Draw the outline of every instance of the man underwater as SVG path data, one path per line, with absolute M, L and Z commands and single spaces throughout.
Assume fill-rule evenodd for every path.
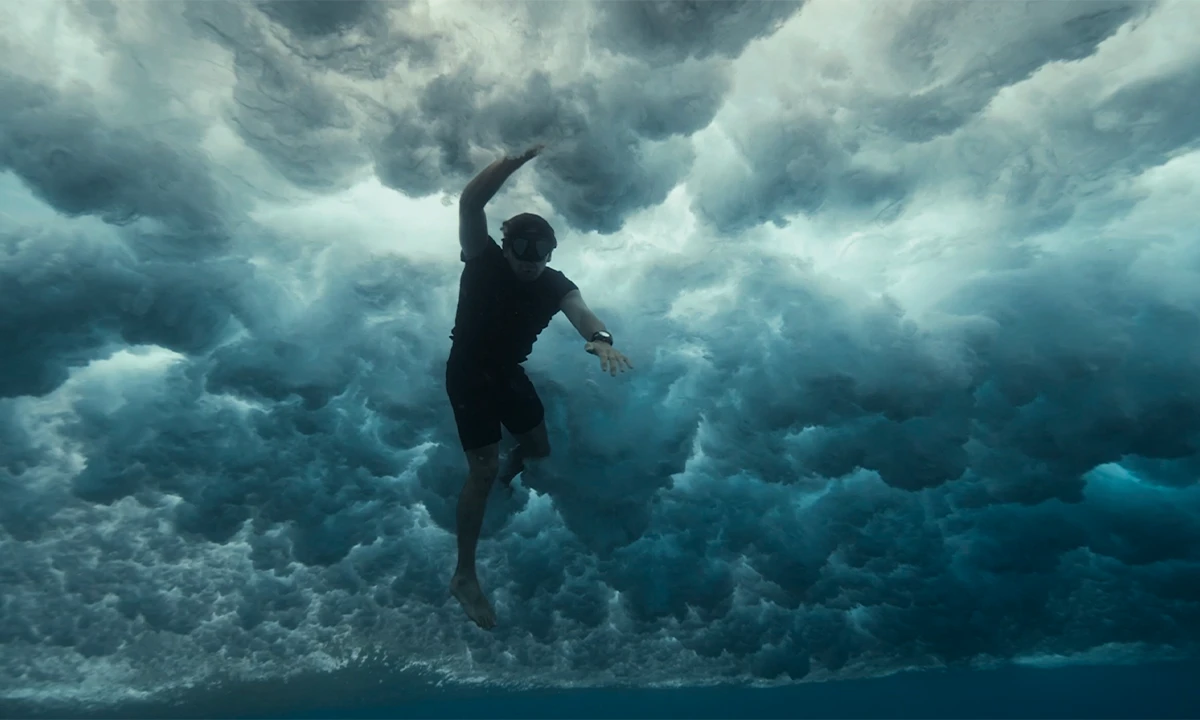
M 512 173 L 539 154 L 542 148 L 538 145 L 515 158 L 503 157 L 484 169 L 464 187 L 459 204 L 460 259 L 464 262 L 450 352 L 446 368 L 446 387 L 469 470 L 457 504 L 458 561 L 449 589 L 474 623 L 487 630 L 496 625 L 495 613 L 480 586 L 475 566 L 476 548 L 489 493 L 497 475 L 506 486 L 524 467 L 524 460 L 546 458 L 550 452 L 543 405 L 521 364 L 526 360 L 538 335 L 560 309 L 587 343 L 584 350 L 599 357 L 602 369 L 615 375 L 633 367 L 628 359 L 614 348 L 612 335 L 585 303 L 576 285 L 560 271 L 546 267 L 558 240 L 547 220 L 533 213 L 521 213 L 501 224 L 502 243 L 498 245 L 488 233 L 484 207 Z M 499 456 L 502 424 L 518 442 L 501 470 Z

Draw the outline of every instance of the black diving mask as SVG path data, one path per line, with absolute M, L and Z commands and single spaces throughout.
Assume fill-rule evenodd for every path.
M 548 239 L 538 239 L 532 240 L 520 236 L 505 239 L 512 251 L 515 258 L 528 262 L 542 262 L 548 260 L 552 252 L 556 247 L 556 241 Z

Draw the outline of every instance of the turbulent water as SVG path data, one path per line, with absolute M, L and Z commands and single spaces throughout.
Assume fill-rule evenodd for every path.
M 0 690 L 27 713 L 68 705 L 113 713 L 226 714 L 225 691 L 267 714 L 350 693 L 374 703 L 482 688 L 698 687 L 720 683 L 775 685 L 878 676 L 909 669 L 1082 664 L 1195 658 L 1200 637 L 1200 248 L 1195 233 L 1200 174 L 1198 2 L 742 2 L 672 3 L 60 2 L 0 5 Z M 553 455 L 490 502 L 479 553 L 480 578 L 500 618 L 491 634 L 473 628 L 446 590 L 455 560 L 455 503 L 467 470 L 443 382 L 460 272 L 456 194 L 488 162 L 537 144 L 546 146 L 487 206 L 489 229 L 524 209 L 544 214 L 561 238 L 551 264 L 573 280 L 635 369 L 609 377 L 562 314 L 540 337 L 526 369 L 543 399 Z

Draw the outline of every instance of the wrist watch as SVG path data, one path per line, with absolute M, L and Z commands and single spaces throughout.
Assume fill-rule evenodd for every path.
M 613 339 L 611 334 L 602 330 L 594 333 L 591 337 L 590 342 L 604 342 L 612 346 L 613 344 Z

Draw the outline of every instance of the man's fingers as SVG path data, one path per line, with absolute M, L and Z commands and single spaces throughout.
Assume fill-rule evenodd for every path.
M 606 345 L 602 347 L 598 344 L 589 342 L 585 346 L 586 351 L 599 357 L 602 370 L 608 372 L 614 376 L 619 372 L 624 372 L 626 368 L 632 370 L 633 366 L 630 360 L 625 356 L 617 351 L 609 349 Z

